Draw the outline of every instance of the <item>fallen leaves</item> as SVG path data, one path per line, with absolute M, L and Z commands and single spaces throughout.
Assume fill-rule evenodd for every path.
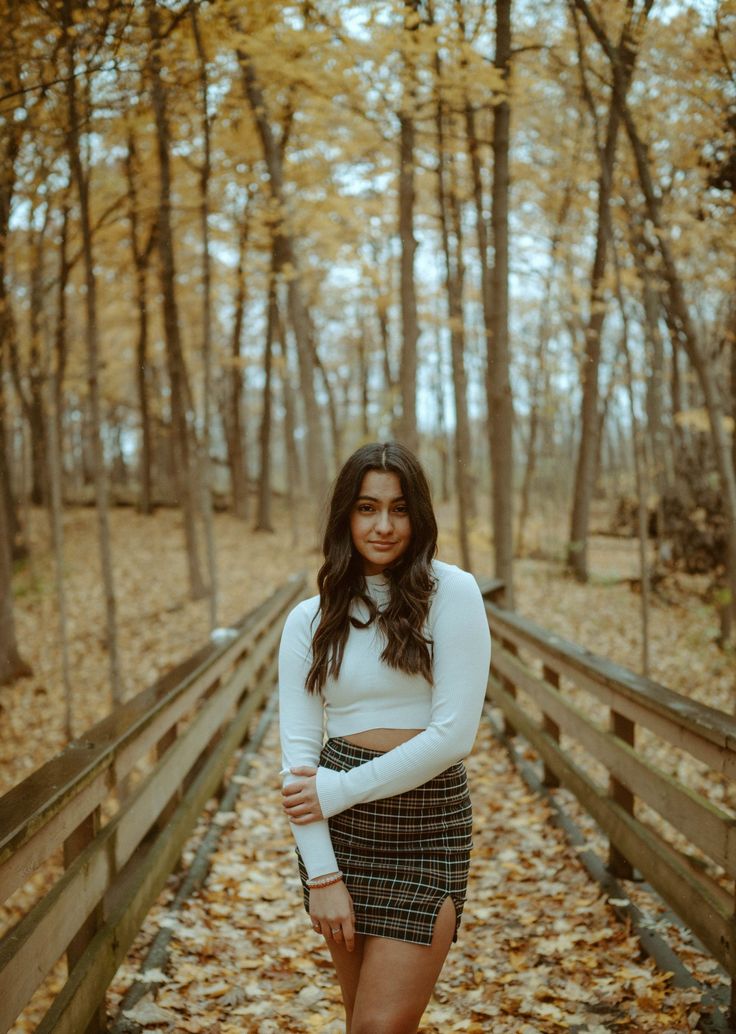
M 676 988 L 647 961 L 641 963 L 639 944 L 624 925 L 615 922 L 605 895 L 597 892 L 559 831 L 550 825 L 548 804 L 528 791 L 500 746 L 484 726 L 468 767 L 476 821 L 470 887 L 458 943 L 454 945 L 422 1023 L 422 1034 L 489 1034 L 558 1034 L 563 1031 L 650 1034 L 693 1030 L 696 996 Z M 236 819 L 225 828 L 206 884 L 176 917 L 166 984 L 156 983 L 153 1001 L 176 1017 L 169 1030 L 231 1030 L 261 1034 L 344 1033 L 344 1020 L 338 986 L 325 945 L 311 929 L 303 909 L 293 844 L 278 804 L 276 731 L 273 727 L 242 788 Z M 163 906 L 149 915 L 143 932 L 109 991 L 111 1010 L 121 1001 L 156 930 L 166 919 Z
M 700 1001 L 696 992 L 675 989 L 648 963 L 639 966 L 639 946 L 592 883 L 559 833 L 549 825 L 548 808 L 520 781 L 500 747 L 484 731 L 468 764 L 475 808 L 475 843 L 469 895 L 458 944 L 454 945 L 421 1029 L 426 1034 L 466 1031 L 473 1034 L 550 1034 L 572 1028 L 586 1034 L 693 1031 Z M 303 911 L 291 837 L 279 809 L 275 774 L 278 768 L 272 732 L 268 748 L 247 777 L 237 777 L 243 793 L 236 813 L 215 813 L 224 835 L 205 888 L 175 917 L 164 913 L 174 877 L 112 986 L 109 1001 L 113 1008 L 139 973 L 139 963 L 160 926 L 174 930 L 170 964 L 142 976 L 154 987 L 135 1009 L 152 1006 L 147 1029 L 205 1034 L 344 1032 L 341 1003 L 329 957 Z M 127 694 L 131 695 L 202 644 L 207 634 L 207 602 L 187 601 L 179 514 L 167 510 L 147 519 L 126 510 L 111 513 Z M 0 690 L 0 751 L 5 762 L 0 777 L 7 789 L 61 747 L 62 710 L 59 653 L 54 635 L 38 635 L 38 629 L 56 629 L 49 552 L 36 548 L 34 573 L 22 573 L 16 617 L 21 644 L 37 675 Z M 516 566 L 519 609 L 544 627 L 635 669 L 639 654 L 637 601 L 626 586 L 600 583 L 583 586 L 564 578 L 558 565 L 526 558 Z M 726 711 L 733 701 L 733 673 L 713 643 L 714 616 L 687 588 L 698 580 L 681 579 L 668 606 L 654 598 L 651 619 L 653 678 Z M 99 634 L 103 622 L 92 509 L 65 514 L 67 587 L 69 593 L 77 731 L 90 725 L 107 711 L 107 661 Z M 307 546 L 290 549 L 286 516 L 279 512 L 276 536 L 258 536 L 226 514 L 215 517 L 222 594 L 220 624 L 238 617 L 295 569 L 316 566 Z M 720 981 L 718 967 L 694 947 L 663 908 L 651 924 L 678 940 L 678 949 L 705 980 Z M 37 875 L 14 905 L 18 911 L 47 884 L 51 870 Z M 41 1000 L 13 1030 L 31 1031 L 43 1012 Z M 691 774 L 685 759 L 673 752 L 672 770 L 681 778 Z M 45 514 L 33 513 L 37 548 L 46 531 Z M 594 824 L 575 814 L 593 844 L 602 842 Z M 710 788 L 713 800 L 728 804 L 726 781 Z M 478 574 L 487 573 L 490 553 L 476 549 Z M 626 895 L 646 910 L 642 889 L 632 884 Z M 51 995 L 64 980 L 62 964 L 44 991 Z M 445 533 L 442 559 L 455 560 L 453 539 Z

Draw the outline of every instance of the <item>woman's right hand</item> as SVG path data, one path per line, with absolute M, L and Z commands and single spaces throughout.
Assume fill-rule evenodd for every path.
M 317 932 L 321 932 L 326 939 L 331 938 L 338 944 L 344 943 L 348 951 L 354 950 L 354 910 L 351 896 L 343 881 L 321 888 L 309 888 L 310 916 L 313 927 Z

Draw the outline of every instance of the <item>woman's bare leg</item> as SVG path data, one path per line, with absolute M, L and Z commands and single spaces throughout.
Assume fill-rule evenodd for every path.
M 352 1021 L 348 1029 L 350 1034 L 416 1034 L 419 1022 L 430 998 L 452 942 L 456 920 L 453 900 L 448 897 L 442 904 L 435 922 L 431 946 L 424 946 L 387 938 L 365 936 L 357 988 L 353 998 Z
M 351 1034 L 351 1028 L 354 1005 L 361 969 L 366 938 L 362 935 L 356 933 L 354 951 L 348 952 L 343 943 L 336 943 L 330 939 L 328 945 L 335 967 L 341 988 L 346 1014 L 346 1028 L 347 1034 Z

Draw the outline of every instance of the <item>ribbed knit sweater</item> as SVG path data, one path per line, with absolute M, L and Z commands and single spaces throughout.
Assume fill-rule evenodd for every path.
M 481 593 L 473 577 L 457 567 L 435 560 L 432 566 L 437 585 L 430 604 L 426 630 L 432 641 L 433 682 L 389 667 L 379 658 L 385 644 L 375 622 L 365 628 L 350 628 L 338 679 L 328 678 L 321 695 L 307 694 L 304 683 L 311 664 L 312 636 L 318 624 L 319 596 L 304 600 L 293 609 L 286 620 L 279 651 L 279 698 L 283 785 L 300 778 L 289 774 L 291 768 L 308 765 L 317 767 L 317 794 L 325 820 L 291 827 L 310 878 L 338 869 L 326 820 L 356 804 L 396 795 L 417 787 L 468 755 L 475 739 L 485 696 L 490 660 L 490 635 Z M 415 729 L 424 730 L 402 744 L 344 773 L 317 766 L 326 731 L 327 738 L 354 735 L 374 728 Z M 380 607 L 388 601 L 391 586 L 383 574 L 365 577 L 367 590 Z M 364 603 L 355 600 L 353 613 L 364 621 L 368 615 Z

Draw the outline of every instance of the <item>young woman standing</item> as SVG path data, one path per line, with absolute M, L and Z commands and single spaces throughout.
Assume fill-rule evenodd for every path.
M 287 618 L 278 655 L 284 806 L 295 836 L 306 907 L 315 930 L 325 937 L 340 981 L 350 1034 L 415 1034 L 459 924 L 466 892 L 473 822 L 462 760 L 472 749 L 482 710 L 490 662 L 490 636 L 481 594 L 472 575 L 435 559 L 437 528 L 426 478 L 414 454 L 396 442 L 363 446 L 348 459 L 335 482 L 323 546 L 325 559 L 318 575 L 319 595 L 301 602 Z

